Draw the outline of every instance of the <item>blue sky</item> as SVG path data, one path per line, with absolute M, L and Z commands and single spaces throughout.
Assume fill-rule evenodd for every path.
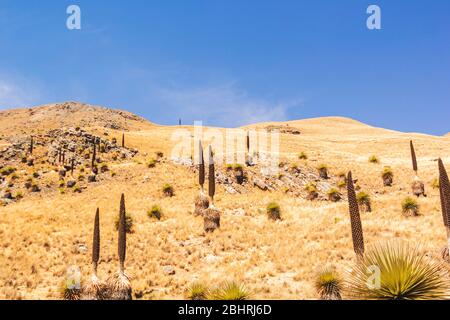
M 160 124 L 176 124 L 180 117 L 186 125 L 201 119 L 207 125 L 233 126 L 268 120 L 288 120 L 322 116 L 346 116 L 374 125 L 398 130 L 442 134 L 450 132 L 450 0 L 383 1 L 335 0 L 284 1 L 260 0 L 205 0 L 175 1 L 133 0 L 129 1 L 105 0 L 68 1 L 62 0 L 35 1 L 21 0 L 0 0 L 0 109 L 72 100 L 130 110 Z M 366 28 L 366 9 L 371 4 L 380 5 L 382 12 L 382 30 L 371 31 Z M 79 5 L 82 13 L 82 30 L 66 29 L 66 8 L 71 4 Z

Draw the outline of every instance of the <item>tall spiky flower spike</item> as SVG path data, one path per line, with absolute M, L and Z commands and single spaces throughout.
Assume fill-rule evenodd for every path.
M 201 187 L 201 188 L 202 193 L 204 189 L 205 175 L 205 166 L 203 153 L 203 149 L 201 140 L 199 140 L 199 183 Z
M 246 141 L 246 145 L 247 151 L 249 154 L 250 150 L 250 134 L 247 130 Z
M 94 139 L 93 144 L 93 153 L 91 161 L 91 169 L 94 169 L 96 157 L 96 143 Z
M 125 146 L 125 135 L 123 132 L 122 137 L 122 148 L 126 147 Z
M 418 169 L 416 155 L 413 143 L 413 142 L 411 139 L 410 144 L 411 154 L 413 170 L 414 170 L 416 174 L 417 176 Z
M 444 225 L 446 227 L 447 237 L 447 247 L 444 251 L 444 258 L 448 258 L 450 251 L 450 184 L 447 172 L 441 159 L 438 160 L 439 172 L 439 180 L 440 196 L 442 212 Z
M 359 210 L 356 197 L 353 180 L 351 170 L 348 174 L 347 181 L 348 200 L 352 234 L 353 244 L 354 250 L 357 255 L 358 259 L 362 258 L 364 254 L 364 244 L 363 233 Z
M 130 281 L 129 276 L 125 274 L 124 269 L 124 265 L 126 253 L 126 218 L 125 201 L 124 194 L 121 195 L 119 218 L 118 235 L 118 245 L 119 267 L 119 271 L 112 277 L 108 278 L 108 284 L 110 293 L 109 294 L 112 300 L 132 300 L 132 290 Z
M 73 176 L 75 164 L 75 157 L 72 157 L 71 160 L 71 175 Z
M 95 218 L 94 225 L 93 240 L 92 253 L 92 257 L 93 271 L 94 275 L 97 275 L 97 268 L 99 260 L 100 248 L 100 235 L 99 214 L 99 208 L 97 208 Z
M 100 252 L 100 232 L 99 209 L 97 207 L 94 222 L 93 238 L 92 247 L 92 262 L 93 272 L 91 278 L 91 280 L 83 290 L 82 299 L 85 300 L 102 300 L 106 299 L 108 294 L 107 289 L 104 282 L 100 281 L 97 275 L 97 269 L 99 260 Z
M 212 206 L 214 202 L 215 188 L 215 167 L 214 163 L 213 152 L 210 144 L 208 152 L 208 163 L 209 167 L 208 178 L 209 185 L 208 186 L 208 193 L 211 199 L 211 202 Z
M 34 144 L 34 140 L 32 135 L 31 137 L 30 146 L 29 151 L 31 155 L 33 154 Z
M 126 216 L 125 201 L 124 194 L 121 195 L 120 206 L 119 218 L 118 237 L 118 253 L 120 265 L 120 272 L 123 273 L 124 271 L 124 265 L 126 254 Z

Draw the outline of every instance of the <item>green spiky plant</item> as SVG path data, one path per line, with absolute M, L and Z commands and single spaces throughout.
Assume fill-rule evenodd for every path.
M 281 209 L 279 205 L 275 202 L 272 202 L 268 204 L 266 209 L 269 219 L 276 220 L 281 220 Z
M 162 189 L 164 195 L 168 197 L 172 197 L 174 194 L 174 190 L 173 186 L 169 184 L 165 184 Z
M 440 157 L 438 161 L 439 173 L 439 185 L 440 193 L 441 209 L 444 225 L 446 229 L 447 235 L 447 245 L 443 252 L 443 258 L 448 261 L 450 256 L 450 184 L 447 172 L 443 163 Z
M 366 212 L 370 212 L 372 211 L 371 204 L 371 200 L 370 195 L 363 191 L 362 191 L 358 193 L 356 197 L 358 204 L 361 209 Z
M 327 191 L 328 198 L 330 201 L 337 202 L 341 200 L 341 195 L 337 189 L 333 188 L 332 188 Z
M 385 167 L 381 175 L 381 178 L 382 176 L 384 186 L 392 186 L 393 181 L 393 177 L 394 177 L 392 169 L 389 167 Z
M 348 199 L 351 227 L 353 243 L 354 250 L 359 260 L 363 258 L 364 252 L 364 242 L 363 233 L 360 215 L 359 209 L 356 197 L 352 175 L 351 170 L 347 177 L 347 185 Z
M 370 249 L 347 276 L 346 290 L 351 298 L 372 300 L 374 299 L 383 300 L 426 300 L 449 299 L 449 281 L 448 276 L 444 270 L 442 264 L 430 259 L 424 251 L 418 246 L 412 246 L 408 244 L 388 242 L 389 243 L 379 244 Z
M 227 281 L 222 284 L 218 287 L 211 291 L 208 296 L 208 300 L 248 300 L 251 296 L 250 294 L 244 285 L 234 281 Z
M 132 290 L 129 276 L 125 272 L 124 266 L 126 255 L 126 236 L 127 232 L 126 227 L 126 218 L 125 197 L 122 193 L 120 203 L 119 217 L 118 234 L 118 245 L 119 267 L 119 271 L 112 277 L 108 281 L 108 286 L 111 293 L 111 299 L 116 300 L 132 300 Z
M 208 297 L 210 293 L 209 294 L 209 289 L 207 286 L 200 282 L 195 282 L 189 286 L 187 293 L 187 298 L 190 300 L 206 300 Z
M 406 216 L 418 216 L 420 207 L 416 200 L 410 197 L 408 197 L 404 199 L 402 203 L 402 213 Z
M 324 179 L 328 179 L 328 169 L 327 165 L 323 164 L 322 164 L 317 167 L 317 168 L 319 172 L 319 176 Z
M 76 284 L 73 280 L 67 279 L 62 282 L 60 286 L 60 292 L 62 299 L 67 300 L 81 300 L 82 290 L 81 286 Z
M 376 155 L 373 155 L 369 157 L 369 162 L 374 164 L 378 164 L 379 162 L 379 160 Z
M 148 210 L 147 214 L 149 218 L 157 218 L 155 219 L 160 220 L 162 216 L 162 211 L 160 207 L 161 206 L 155 205 L 154 204 L 150 210 Z
M 330 268 L 326 268 L 319 271 L 316 278 L 315 283 L 315 287 L 317 292 L 322 300 L 342 300 L 341 293 L 343 287 L 343 281 L 341 277 L 334 269 Z
M 302 160 L 307 160 L 308 158 L 305 152 L 301 152 L 298 156 L 299 159 Z

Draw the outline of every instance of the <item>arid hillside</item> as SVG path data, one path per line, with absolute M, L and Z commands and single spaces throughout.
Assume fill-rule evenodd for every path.
M 361 212 L 366 247 L 389 240 L 402 240 L 423 244 L 430 256 L 439 256 L 446 241 L 436 180 L 438 176 L 438 157 L 450 170 L 450 139 L 422 134 L 412 134 L 372 127 L 350 119 L 335 117 L 299 120 L 283 123 L 262 123 L 246 126 L 243 130 L 280 131 L 279 172 L 275 175 L 264 172 L 264 161 L 249 165 L 217 164 L 215 206 L 221 211 L 220 228 L 211 233 L 203 232 L 203 218 L 194 214 L 194 201 L 199 192 L 197 169 L 190 158 L 174 157 L 173 151 L 184 132 L 191 139 L 195 129 L 190 126 L 158 126 L 130 113 L 75 103 L 63 103 L 41 107 L 0 112 L 0 291 L 0 299 L 60 299 L 60 285 L 65 281 L 68 268 L 75 265 L 81 269 L 84 282 L 89 280 L 91 269 L 92 233 L 96 208 L 100 208 L 101 249 L 98 276 L 105 279 L 118 269 L 116 220 L 118 216 L 120 196 L 123 192 L 132 225 L 127 241 L 126 271 L 130 274 L 134 299 L 166 299 L 185 298 L 189 286 L 196 281 L 212 285 L 228 280 L 241 282 L 255 299 L 318 299 L 313 283 L 317 271 L 328 264 L 343 274 L 357 261 L 353 251 L 344 175 L 351 169 L 358 192 L 365 191 L 370 197 L 372 212 Z M 414 142 L 418 163 L 418 176 L 424 182 L 426 197 L 418 198 L 419 216 L 405 216 L 402 212 L 402 200 L 412 195 L 411 186 L 415 176 L 411 163 L 410 140 Z M 275 221 L 268 218 L 266 208 L 271 201 L 280 205 L 281 220 Z M 384 186 L 382 175 L 387 166 L 394 176 L 392 186 Z M 157 205 L 162 215 L 159 220 L 148 214 Z M 162 190 L 167 184 L 173 189 L 172 197 Z M 203 142 L 205 150 L 210 141 L 205 136 Z M 327 178 L 318 169 L 327 169 Z M 217 128 L 203 128 L 204 133 Z

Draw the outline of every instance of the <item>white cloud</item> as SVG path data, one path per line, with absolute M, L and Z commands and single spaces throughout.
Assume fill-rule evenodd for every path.
M 184 117 L 191 118 L 190 120 L 199 120 L 208 125 L 218 125 L 226 127 L 235 127 L 253 123 L 268 121 L 283 121 L 288 119 L 287 112 L 289 108 L 301 104 L 300 100 L 272 103 L 262 99 L 250 97 L 245 91 L 241 90 L 233 83 L 229 83 L 224 85 L 189 89 L 161 89 L 156 92 L 161 100 L 168 108 L 172 109 L 176 108 L 179 114 L 181 113 Z
M 38 94 L 36 88 L 29 84 L 22 81 L 20 86 L 17 81 L 13 80 L 13 79 L 0 76 L 0 109 L 10 108 L 27 107 L 37 104 L 37 98 Z

